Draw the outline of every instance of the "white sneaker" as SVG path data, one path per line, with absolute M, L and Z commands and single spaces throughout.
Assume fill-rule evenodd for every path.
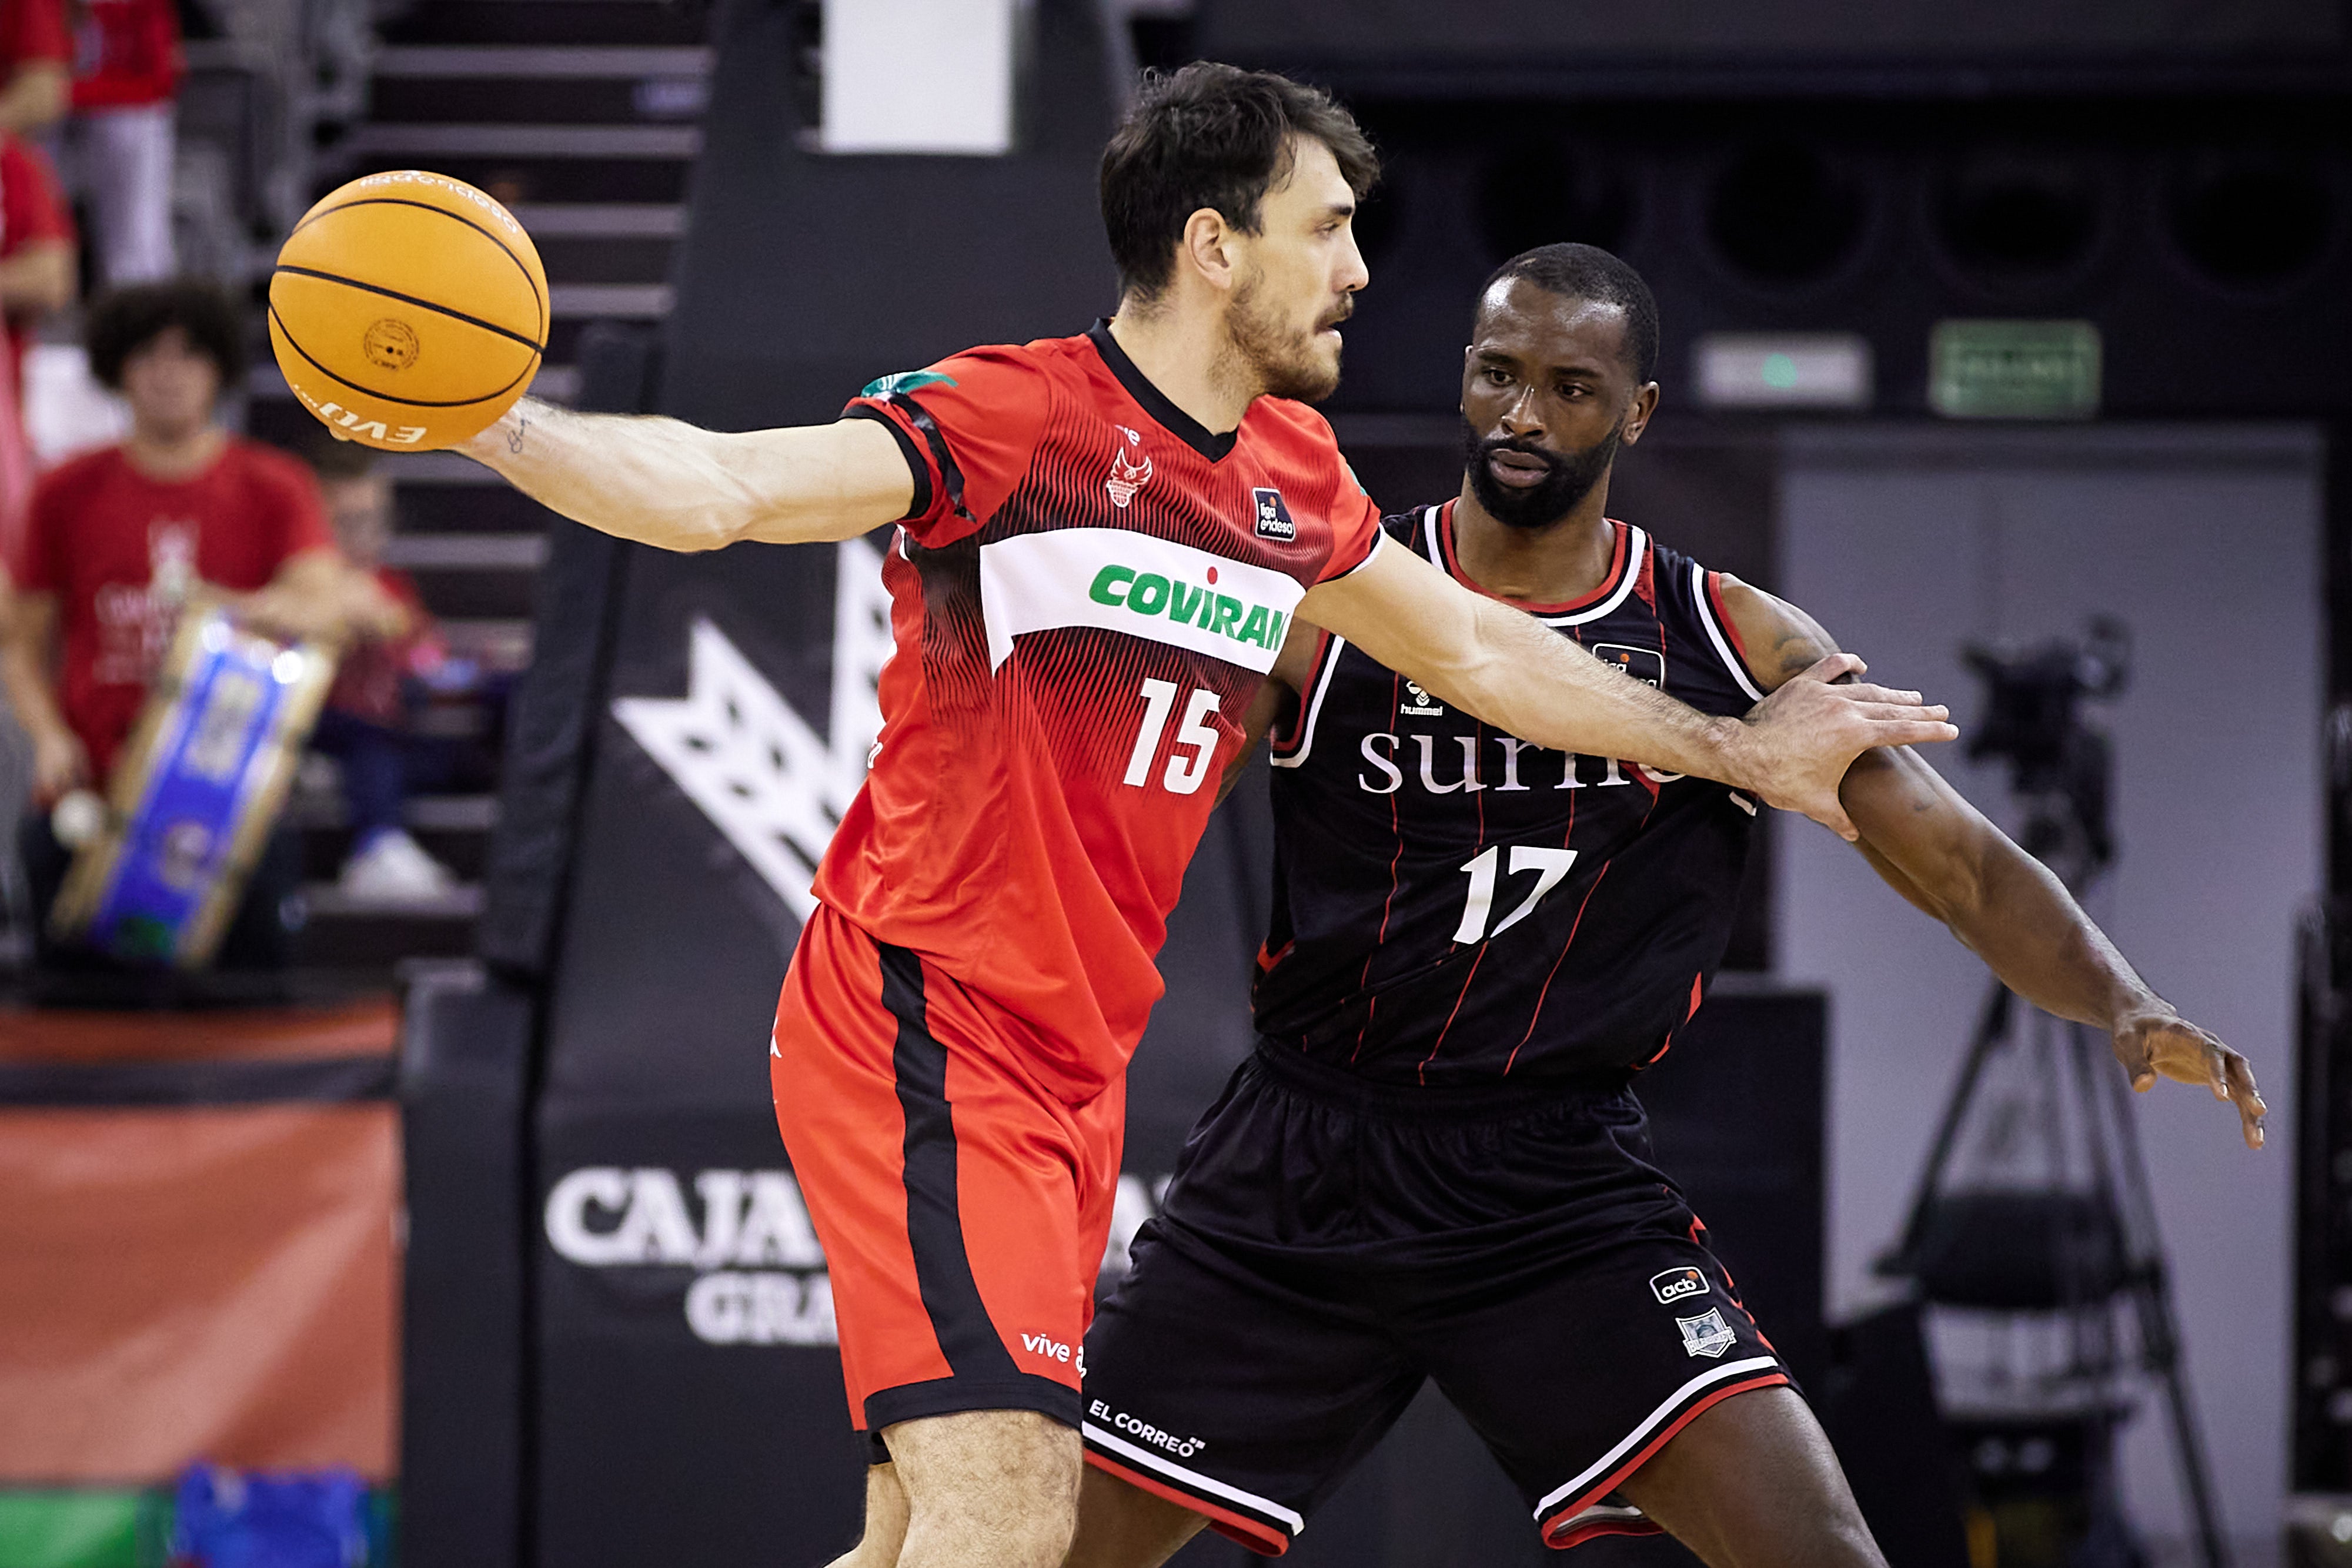
M 457 883 L 453 873 L 427 854 L 404 830 L 394 829 L 377 834 L 364 849 L 349 857 L 341 870 L 337 886 L 343 894 L 353 899 L 386 903 L 426 902 L 447 894 Z

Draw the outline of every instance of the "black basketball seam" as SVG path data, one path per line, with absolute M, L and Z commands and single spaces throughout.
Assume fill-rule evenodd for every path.
M 534 350 L 531 361 L 522 372 L 499 388 L 475 398 L 449 401 L 437 401 L 409 399 L 377 391 L 348 380 L 317 361 L 304 350 L 276 309 L 273 301 L 267 305 L 270 319 L 276 324 L 286 341 L 305 361 L 330 379 L 357 393 L 378 401 L 426 409 L 468 407 L 498 397 L 535 373 L 541 355 Z
M 314 269 L 279 264 L 275 269 L 276 274 L 290 275 L 333 282 L 360 290 L 389 298 L 457 319 L 509 339 L 530 349 L 535 353 L 543 352 L 543 345 L 510 329 L 439 304 L 383 287 Z
M 289 235 L 289 241 L 310 224 L 336 212 L 361 204 L 388 204 L 407 205 L 445 216 L 474 228 L 499 247 L 518 267 L 533 291 L 534 302 L 541 311 L 542 333 L 549 329 L 550 305 L 541 292 L 539 282 L 513 250 L 493 231 L 467 217 L 432 204 L 404 198 L 382 197 L 361 197 L 311 214 L 301 221 Z

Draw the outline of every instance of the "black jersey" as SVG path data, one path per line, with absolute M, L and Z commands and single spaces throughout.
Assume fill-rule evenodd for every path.
M 1293 716 L 1274 737 L 1272 797 L 1277 832 L 1273 919 L 1252 993 L 1257 1030 L 1272 1042 L 1381 1082 L 1425 1084 L 1549 1081 L 1654 1061 L 1695 1009 L 1727 946 L 1758 802 L 1726 785 L 1525 743 L 1449 706 L 1338 637 L 1325 636 Z M 1705 713 L 1741 715 L 1760 699 L 1722 612 L 1717 574 L 1617 522 L 1615 556 L 1602 586 L 1573 604 L 1520 607 L 1599 656 Z M 1466 583 L 1454 559 L 1451 503 L 1385 519 L 1389 533 Z

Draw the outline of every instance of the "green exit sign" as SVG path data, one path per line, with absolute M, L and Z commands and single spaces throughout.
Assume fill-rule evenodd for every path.
M 2097 413 L 2101 391 L 2101 342 L 2096 326 L 2084 320 L 1951 319 L 1937 323 L 1932 334 L 1929 402 L 1936 412 L 1949 418 L 2080 419 Z

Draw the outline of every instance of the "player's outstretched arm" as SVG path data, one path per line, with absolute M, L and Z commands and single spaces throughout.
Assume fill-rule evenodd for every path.
M 553 510 L 606 533 L 677 551 L 708 550 L 740 541 L 800 542 L 848 539 L 901 518 L 913 499 L 913 477 L 896 441 L 879 423 L 865 419 L 740 434 L 715 433 L 665 417 L 579 413 L 527 397 L 485 432 L 457 447 Z
M 1447 701 L 1516 735 L 1551 748 L 1638 762 L 1664 771 L 1702 776 L 1752 790 L 1773 806 L 1801 811 L 1852 840 L 1856 833 L 1838 799 L 1838 784 L 1854 757 L 1871 747 L 1948 740 L 1958 736 L 1941 706 L 1923 706 L 1919 694 L 1834 681 L 1863 671 L 1861 660 L 1840 654 L 1791 681 L 1743 719 L 1706 716 L 1614 669 L 1517 611 L 1465 589 L 1408 549 L 1386 549 L 1349 576 L 1317 586 L 1302 600 L 1297 617 L 1328 628 Z
M 2146 1091 L 2161 1076 L 2202 1086 L 2235 1106 L 2248 1147 L 2262 1146 L 2266 1109 L 2247 1061 L 2206 1030 L 2185 1019 L 2142 979 L 2054 875 L 1981 815 L 1924 760 L 1906 748 L 1874 751 L 1857 759 L 1843 779 L 1841 796 L 1861 835 L 1857 847 L 1881 876 L 1908 901 L 1943 923 L 2012 990 L 2048 1012 L 2109 1031 L 2115 1053 L 2137 1090 Z M 1758 684 L 1769 689 L 1836 650 L 1830 637 L 1803 612 L 1727 576 L 1723 579 L 1725 609 L 1738 632 Z

